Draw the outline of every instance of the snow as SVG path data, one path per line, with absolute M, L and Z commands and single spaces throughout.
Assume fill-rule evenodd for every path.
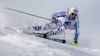
M 99 30 L 100 28 L 98 24 L 100 24 L 99 16 L 99 11 L 97 11 L 97 8 L 100 9 L 98 5 L 100 5 L 99 0 L 92 1 L 90 0 L 81 0 L 83 1 L 78 0 L 74 1 L 76 0 L 64 0 L 60 1 L 56 0 L 55 1 L 51 0 L 47 1 L 47 0 L 29 0 L 18 0 L 14 1 L 8 0 L 1 0 L 0 5 L 0 56 L 100 56 L 100 44 L 99 46 L 100 41 Z M 80 34 L 78 46 L 73 46 L 69 44 L 64 44 L 48 40 L 36 37 L 36 36 L 31 35 L 27 35 L 7 30 L 4 29 L 5 26 L 21 28 L 25 28 L 25 27 L 33 25 L 37 25 L 43 23 L 43 24 L 49 22 L 49 21 L 42 19 L 34 17 L 27 15 L 12 11 L 5 9 L 6 6 L 11 8 L 16 9 L 30 13 L 32 13 L 41 16 L 49 18 L 51 18 L 51 17 L 53 13 L 65 10 L 67 10 L 67 7 L 77 6 L 79 8 L 79 12 L 80 16 L 79 15 L 80 21 Z M 73 41 L 72 35 L 68 34 L 68 31 L 67 33 L 68 35 L 66 36 L 67 41 Z M 95 11 L 94 14 L 93 13 L 92 15 L 93 11 Z M 92 7 L 95 6 L 94 8 Z M 85 13 L 88 12 L 90 13 Z M 95 21 L 94 19 L 95 17 Z M 93 20 L 90 20 L 91 19 Z M 70 34 L 70 31 L 69 32 Z
M 81 56 L 79 55 L 84 56 L 99 56 L 100 54 L 100 50 L 96 49 L 82 48 L 83 47 L 73 46 L 68 44 L 64 44 L 56 42 L 55 42 L 48 40 L 36 37 L 36 36 L 27 35 L 14 33 L 13 34 L 11 33 L 6 32 L 8 33 L 0 37 L 0 56 Z

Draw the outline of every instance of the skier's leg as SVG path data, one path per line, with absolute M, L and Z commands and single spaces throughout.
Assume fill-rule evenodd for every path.
M 45 33 L 39 33 L 35 35 L 41 37 L 45 38 L 49 38 L 49 36 L 56 35 L 64 33 L 65 29 L 66 28 L 62 27 L 60 28 L 56 28 L 58 29 L 51 30 Z M 63 39 L 64 40 L 60 39 L 64 42 L 62 43 L 66 43 L 66 41 L 67 40 Z M 56 39 L 55 37 L 54 39 Z
M 49 36 L 56 35 L 64 33 L 65 29 L 66 30 L 64 26 L 60 27 L 62 28 L 56 28 L 58 29 L 51 30 L 45 33 L 40 33 L 41 36 L 44 35 L 47 37 Z
M 51 30 L 57 28 L 56 24 L 52 22 L 49 23 L 41 26 L 29 26 L 28 29 L 32 31 L 37 30 Z
M 48 36 L 56 35 L 64 33 L 65 29 L 66 30 L 64 26 L 60 27 L 62 28 L 56 28 L 58 29 L 51 30 L 47 32 L 46 33 L 47 37 Z
M 42 30 L 46 28 L 43 26 L 30 26 L 29 25 L 28 30 L 32 31 L 37 30 Z

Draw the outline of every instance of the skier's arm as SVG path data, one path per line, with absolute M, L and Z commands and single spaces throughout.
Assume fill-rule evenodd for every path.
M 59 12 L 52 15 L 52 17 L 56 18 L 59 17 L 65 17 L 67 12 L 63 11 L 61 12 Z
M 79 33 L 79 22 L 76 22 L 74 26 L 75 26 L 75 38 L 78 39 Z
M 45 25 L 39 26 L 30 26 L 29 29 L 33 31 L 36 30 L 52 30 L 57 28 L 57 25 L 55 23 L 51 22 L 47 23 Z

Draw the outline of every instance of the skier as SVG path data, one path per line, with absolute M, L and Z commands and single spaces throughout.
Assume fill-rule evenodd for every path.
M 64 11 L 56 13 L 52 15 L 51 22 L 46 24 L 42 26 L 30 26 L 29 29 L 33 30 L 31 31 L 38 30 L 51 30 L 45 33 L 40 35 L 44 35 L 44 37 L 47 37 L 53 35 L 61 34 L 62 33 L 69 28 L 74 25 L 75 27 L 75 37 L 73 42 L 71 43 L 75 46 L 77 46 L 78 42 L 79 30 L 79 24 L 78 13 L 78 9 L 76 7 L 72 7 L 69 11 L 69 12 Z

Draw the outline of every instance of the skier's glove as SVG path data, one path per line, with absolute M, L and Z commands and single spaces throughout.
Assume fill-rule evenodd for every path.
M 73 46 L 77 46 L 78 42 L 77 43 L 78 39 L 76 38 L 74 38 L 74 42 L 72 42 Z
M 57 19 L 54 17 L 52 17 L 51 20 L 52 22 L 57 24 Z

